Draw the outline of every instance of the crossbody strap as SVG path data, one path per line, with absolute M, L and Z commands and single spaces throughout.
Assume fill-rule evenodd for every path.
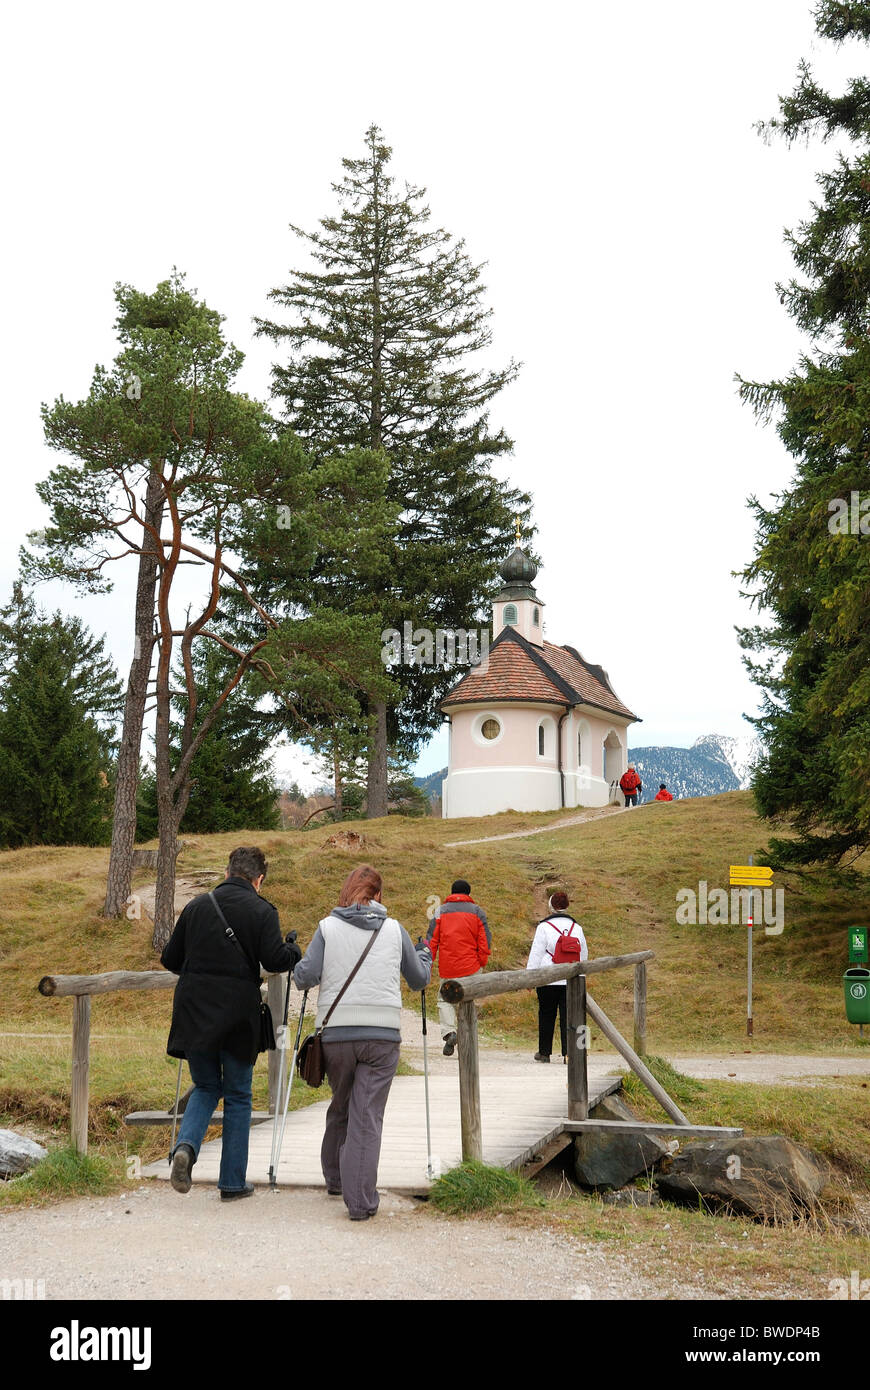
M 359 970 L 372 947 L 379 933 L 380 927 L 371 932 L 371 937 L 354 967 L 344 984 L 331 1005 L 321 1024 L 319 1031 L 323 1031 L 337 1005 Z
M 214 892 L 210 891 L 208 895 L 225 929 L 225 934 L 233 943 L 249 967 L 251 962 L 238 939 L 230 926 L 217 901 Z M 257 971 L 256 980 L 259 985 L 259 971 Z

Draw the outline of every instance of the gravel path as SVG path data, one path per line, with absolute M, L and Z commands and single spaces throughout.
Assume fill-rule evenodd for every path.
M 312 1189 L 261 1191 L 242 1203 L 222 1203 L 215 1190 L 194 1188 L 184 1197 L 157 1182 L 118 1197 L 70 1201 L 49 1209 L 11 1212 L 0 1218 L 0 1277 L 44 1279 L 46 1300 L 309 1299 L 613 1300 L 734 1298 L 734 1275 L 721 1283 L 696 1276 L 690 1281 L 663 1253 L 651 1273 L 640 1274 L 629 1259 L 595 1243 L 576 1240 L 554 1226 L 528 1230 L 502 1217 L 450 1220 L 409 1199 L 383 1193 L 377 1218 L 366 1223 L 350 1223 L 341 1202 Z M 763 1297 L 790 1297 L 788 1289 L 766 1285 Z

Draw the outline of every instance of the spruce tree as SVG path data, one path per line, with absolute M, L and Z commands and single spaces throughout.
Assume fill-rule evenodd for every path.
M 33 844 L 103 844 L 109 839 L 115 724 L 120 711 L 121 687 L 101 640 L 93 637 L 77 618 L 65 619 L 59 612 L 49 619 L 39 612 L 18 585 L 12 603 L 0 614 L 0 638 L 3 648 L 3 677 L 0 693 L 0 846 L 15 847 Z
M 432 226 L 424 190 L 408 185 L 400 193 L 387 169 L 392 153 L 374 124 L 367 132 L 364 157 L 343 160 L 344 178 L 332 187 L 339 200 L 339 215 L 322 218 L 318 232 L 290 228 L 307 246 L 317 268 L 296 270 L 287 285 L 271 290 L 269 298 L 289 316 L 281 321 L 256 320 L 258 330 L 288 352 L 273 368 L 273 386 L 289 424 L 316 458 L 359 446 L 385 452 L 390 464 L 388 496 L 400 509 L 386 561 L 366 590 L 382 627 L 401 630 L 406 620 L 418 628 L 470 629 L 479 623 L 486 600 L 494 594 L 497 566 L 511 546 L 515 515 L 528 513 L 529 495 L 500 485 L 490 472 L 490 463 L 513 447 L 503 431 L 490 429 L 487 406 L 516 375 L 516 364 L 494 369 L 479 366 L 479 355 L 490 347 L 489 311 L 483 307 L 482 269 L 445 230 Z M 368 816 L 386 815 L 388 744 L 395 743 L 406 756 L 441 722 L 439 700 L 456 679 L 456 671 L 418 665 L 397 667 L 391 673 L 400 688 L 394 699 L 369 701 Z
M 741 382 L 741 394 L 764 420 L 775 416 L 780 437 L 795 460 L 795 478 L 771 508 L 751 499 L 757 523 L 756 552 L 744 573 L 749 593 L 767 618 L 764 624 L 742 632 L 749 668 L 763 693 L 762 715 L 754 721 L 767 748 L 753 781 L 760 814 L 790 822 L 797 838 L 772 840 L 771 862 L 787 866 L 818 862 L 842 866 L 870 846 L 870 516 L 870 97 L 870 81 L 857 77 L 839 97 L 823 90 L 804 61 L 793 93 L 780 100 L 780 115 L 760 129 L 792 141 L 813 136 L 838 141 L 839 152 L 817 180 L 821 193 L 807 220 L 787 236 L 799 275 L 777 290 L 788 312 L 809 338 L 808 349 L 790 375 L 772 382 Z M 822 38 L 870 40 L 870 3 L 821 2 L 815 8 L 816 27 Z

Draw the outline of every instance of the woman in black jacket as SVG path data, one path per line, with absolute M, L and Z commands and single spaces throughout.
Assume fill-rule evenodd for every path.
M 293 933 L 281 941 L 277 909 L 259 895 L 267 866 L 261 849 L 243 847 L 232 852 L 224 881 L 213 893 L 221 911 L 217 911 L 209 893 L 200 895 L 184 906 L 160 962 L 178 975 L 167 1051 L 172 1057 L 187 1058 L 195 1088 L 189 1099 L 172 1156 L 171 1184 L 179 1193 L 191 1190 L 191 1170 L 220 1097 L 224 1099 L 224 1115 L 219 1186 L 223 1200 L 250 1196 L 255 1188 L 246 1179 L 252 1100 L 252 1072 L 260 1046 L 260 965 L 275 973 L 291 970 L 302 957 Z

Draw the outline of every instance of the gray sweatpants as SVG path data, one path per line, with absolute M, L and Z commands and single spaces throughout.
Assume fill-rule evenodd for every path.
M 328 1189 L 341 1189 L 349 1215 L 363 1215 L 378 1209 L 377 1172 L 381 1144 L 383 1117 L 392 1080 L 397 1070 L 400 1046 L 398 1042 L 363 1040 L 328 1042 L 323 1042 L 327 1076 L 333 1095 L 327 1114 L 325 1131 L 321 1149 L 321 1166 Z

